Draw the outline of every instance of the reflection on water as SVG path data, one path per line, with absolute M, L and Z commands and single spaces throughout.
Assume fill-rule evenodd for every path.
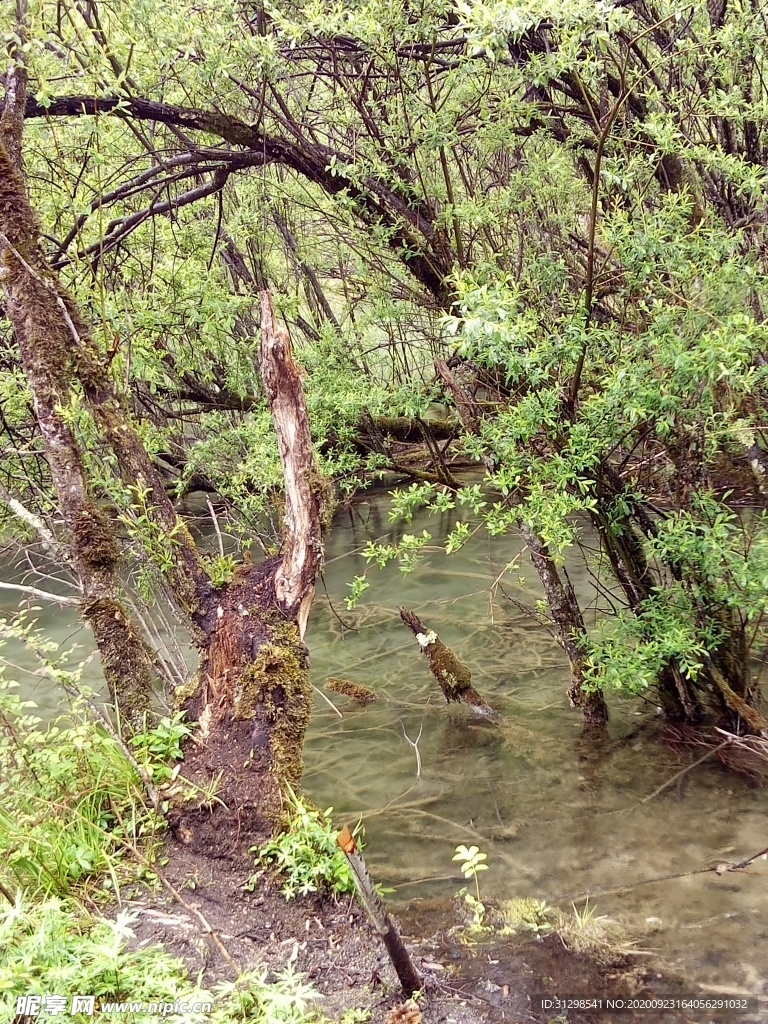
M 536 896 L 566 907 L 590 894 L 590 906 L 629 925 L 640 936 L 640 944 L 677 960 L 701 981 L 719 988 L 760 991 L 768 974 L 768 926 L 764 917 L 768 864 L 764 858 L 742 873 L 694 873 L 717 863 L 739 861 L 768 845 L 765 793 L 707 762 L 653 799 L 641 802 L 695 758 L 656 744 L 654 708 L 612 698 L 610 735 L 596 746 L 565 699 L 567 663 L 552 638 L 513 602 L 533 602 L 539 594 L 525 556 L 520 559 L 521 584 L 517 571 L 504 577 L 503 591 L 494 585 L 503 569 L 521 550 L 514 540 L 477 534 L 462 551 L 447 558 L 436 546 L 453 522 L 415 521 L 409 532 L 431 529 L 436 545 L 416 574 L 404 577 L 394 566 L 371 572 L 372 586 L 355 612 L 344 610 L 345 585 L 366 567 L 359 553 L 368 538 L 388 536 L 386 496 L 339 515 L 328 543 L 325 580 L 312 611 L 309 629 L 313 681 L 320 691 L 329 676 L 344 677 L 373 688 L 382 698 L 364 709 L 338 694 L 328 693 L 341 717 L 319 695 L 306 749 L 306 790 L 322 806 L 333 805 L 339 820 L 364 816 L 368 837 L 367 859 L 379 882 L 397 886 L 399 900 L 452 895 L 463 882 L 452 856 L 456 844 L 479 845 L 492 867 L 480 879 L 487 897 Z M 467 708 L 445 705 L 409 630 L 401 624 L 397 609 L 402 603 L 416 611 L 470 666 L 476 688 L 500 711 L 498 723 L 475 720 Z M 82 644 L 81 658 L 90 650 L 90 637 L 68 609 L 46 608 L 37 616 L 56 641 Z M 49 681 L 10 668 L 30 697 L 50 712 L 58 699 Z M 10 643 L 3 652 L 12 665 L 35 670 L 34 656 Z M 96 663 L 91 660 L 84 673 L 91 686 L 100 684 Z M 589 601 L 589 581 L 573 572 L 576 588 Z M 6 610 L 16 606 L 12 595 L 3 594 Z

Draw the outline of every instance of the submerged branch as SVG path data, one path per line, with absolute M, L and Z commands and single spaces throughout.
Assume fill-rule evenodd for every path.
M 447 703 L 463 701 L 470 705 L 477 714 L 492 717 L 495 713 L 485 700 L 472 686 L 470 671 L 440 639 L 434 631 L 428 630 L 415 613 L 401 606 L 400 615 L 404 623 L 412 630 L 421 649 L 429 661 L 430 668 L 442 691 Z

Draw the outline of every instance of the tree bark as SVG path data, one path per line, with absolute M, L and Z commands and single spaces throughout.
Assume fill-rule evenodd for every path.
M 150 709 L 150 696 L 157 677 L 154 654 L 142 638 L 121 601 L 120 552 L 114 536 L 115 530 L 91 492 L 80 450 L 66 412 L 74 405 L 75 361 L 71 324 L 72 302 L 49 269 L 39 250 L 39 225 L 28 198 L 21 162 L 21 146 L 27 71 L 21 66 L 9 71 L 5 106 L 0 123 L 0 249 L 6 314 L 13 325 L 45 449 L 45 454 L 69 539 L 71 563 L 82 589 L 81 613 L 92 628 L 110 690 L 124 720 L 136 729 Z
M 572 704 L 581 710 L 586 721 L 591 724 L 604 724 L 608 719 L 608 709 L 601 691 L 587 692 L 584 686 L 584 658 L 579 642 L 587 635 L 583 617 L 573 588 L 566 574 L 562 579 L 545 544 L 529 526 L 523 523 L 520 527 L 521 534 L 528 548 L 531 559 L 542 583 L 549 608 L 557 631 L 558 639 L 570 662 L 572 681 L 567 693 Z

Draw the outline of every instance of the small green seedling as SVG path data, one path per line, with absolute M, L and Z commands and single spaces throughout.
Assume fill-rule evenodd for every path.
M 478 847 L 474 845 L 468 848 L 464 844 L 457 846 L 452 861 L 461 861 L 461 870 L 464 877 L 468 882 L 471 878 L 475 881 L 476 897 L 463 888 L 460 893 L 473 913 L 472 931 L 482 931 L 484 927 L 486 908 L 481 900 L 480 895 L 478 875 L 480 871 L 488 870 L 488 866 L 485 862 L 488 854 L 480 851 Z
M 478 847 L 473 845 L 469 848 L 462 844 L 456 847 L 455 853 L 452 859 L 454 861 L 461 861 L 461 871 L 466 880 L 474 879 L 476 889 L 477 899 L 480 900 L 479 882 L 477 877 L 479 872 L 488 870 L 488 865 L 483 862 L 487 860 L 487 854 L 480 851 Z

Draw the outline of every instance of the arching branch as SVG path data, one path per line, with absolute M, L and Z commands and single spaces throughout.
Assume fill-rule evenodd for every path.
M 259 127 L 218 111 L 181 107 L 134 97 L 65 96 L 54 98 L 44 107 L 32 97 L 27 98 L 25 112 L 26 118 L 112 115 L 126 121 L 147 121 L 201 133 L 248 152 L 252 158 L 250 166 L 282 165 L 291 169 L 332 196 L 344 194 L 356 203 L 358 214 L 365 222 L 388 228 L 388 244 L 410 273 L 444 306 L 448 301 L 447 282 L 455 257 L 443 231 L 434 226 L 434 213 L 424 202 L 407 201 L 380 181 L 372 177 L 361 182 L 351 172 L 351 162 L 345 154 L 314 142 L 304 145 L 263 133 Z

